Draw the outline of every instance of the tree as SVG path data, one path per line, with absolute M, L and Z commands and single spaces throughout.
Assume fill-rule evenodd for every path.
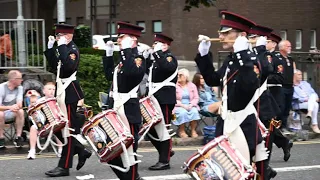
M 207 7 L 215 6 L 215 4 L 213 4 L 217 1 L 215 0 L 186 0 L 185 3 L 186 4 L 183 10 L 185 11 L 189 11 L 190 13 L 191 8 L 194 7 L 199 8 L 199 5 L 203 5 Z

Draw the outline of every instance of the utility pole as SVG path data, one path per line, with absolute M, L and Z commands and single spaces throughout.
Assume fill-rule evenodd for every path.
M 57 0 L 57 15 L 58 23 L 66 23 L 66 18 L 65 11 L 66 13 L 65 8 L 65 0 Z
M 17 22 L 18 40 L 18 53 L 19 67 L 25 67 L 27 66 L 26 61 L 26 50 L 25 33 L 24 28 L 25 30 L 24 23 L 24 19 L 22 11 L 22 0 L 17 0 L 18 11 Z

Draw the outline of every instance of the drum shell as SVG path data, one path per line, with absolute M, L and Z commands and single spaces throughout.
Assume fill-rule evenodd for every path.
M 82 133 L 92 147 L 96 153 L 101 163 L 106 163 L 115 158 L 119 156 L 123 151 L 121 144 L 122 142 L 127 148 L 133 144 L 134 138 L 130 132 L 125 126 L 116 111 L 109 109 L 98 114 L 87 121 L 82 128 Z M 108 126 L 109 132 L 105 132 L 104 126 L 107 122 L 110 126 Z M 110 134 L 114 134 L 111 139 Z M 94 140 L 100 140 L 97 142 Z

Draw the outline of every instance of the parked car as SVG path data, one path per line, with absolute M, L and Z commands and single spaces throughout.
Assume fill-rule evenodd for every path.
M 105 50 L 106 42 L 110 40 L 110 35 L 93 35 L 92 39 L 93 41 L 93 47 L 94 49 Z M 151 47 L 146 44 L 142 43 L 138 43 L 138 48 L 140 52 L 144 51 L 145 50 L 150 48 Z M 113 42 L 117 42 L 117 35 L 113 35 L 112 34 L 111 39 Z M 120 49 L 118 45 L 114 45 L 114 51 L 119 51 Z

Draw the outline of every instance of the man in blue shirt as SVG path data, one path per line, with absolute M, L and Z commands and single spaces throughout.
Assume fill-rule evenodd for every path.
M 318 127 L 317 114 L 318 114 L 319 106 L 318 101 L 319 103 L 319 98 L 317 94 L 311 86 L 307 81 L 302 81 L 302 72 L 296 68 L 294 78 L 294 91 L 293 98 L 298 100 L 293 102 L 293 109 L 307 109 L 308 111 L 306 117 L 312 120 L 312 124 L 311 126 L 312 130 L 316 133 L 320 133 L 320 131 Z

